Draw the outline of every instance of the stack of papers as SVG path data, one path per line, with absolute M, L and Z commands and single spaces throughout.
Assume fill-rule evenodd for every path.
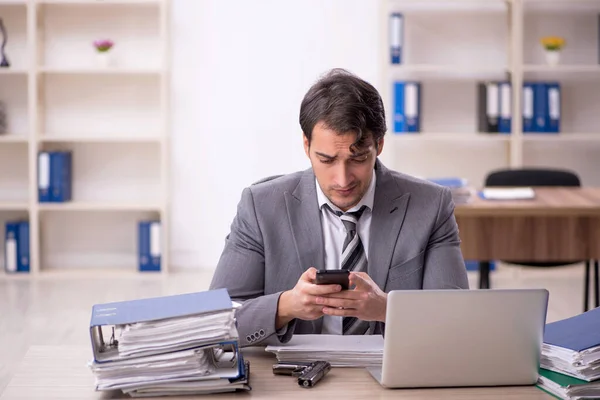
M 465 204 L 470 202 L 475 192 L 473 188 L 469 187 L 467 179 L 462 178 L 430 178 L 429 180 L 439 185 L 447 187 L 451 190 L 452 197 L 455 204 Z
M 535 199 L 535 193 L 533 188 L 529 187 L 519 187 L 515 188 L 484 188 L 482 192 L 482 198 L 490 200 L 518 200 Z
M 213 393 L 240 390 L 248 390 L 249 364 L 244 361 L 238 346 L 238 334 L 235 324 L 234 307 L 225 289 L 204 292 L 96 305 L 92 309 L 91 334 L 94 359 L 88 364 L 95 377 L 95 386 L 97 391 L 118 390 L 133 397 L 146 396 L 184 395 Z
M 541 367 L 588 381 L 600 380 L 600 307 L 573 317 L 547 324 L 544 335 L 544 341 L 542 349 Z
M 279 362 L 288 362 L 293 361 L 304 362 L 327 361 L 334 367 L 381 367 L 383 356 L 383 337 L 379 335 L 305 335 L 295 334 L 288 343 L 279 345 L 268 345 L 265 350 L 275 354 Z
M 600 307 L 582 314 L 546 325 L 540 363 L 540 376 L 538 382 L 539 387 L 553 393 L 560 391 L 562 398 L 574 398 L 594 396 L 600 398 Z
M 600 397 L 600 382 L 589 383 L 589 382 L 551 371 L 543 369 L 540 369 L 538 382 L 538 386 L 547 392 L 561 399 L 573 399 L 596 398 Z

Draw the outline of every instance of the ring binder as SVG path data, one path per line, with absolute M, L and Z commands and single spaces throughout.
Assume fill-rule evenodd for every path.
M 213 393 L 225 391 L 250 390 L 248 383 L 249 364 L 245 362 L 239 347 L 239 340 L 234 318 L 235 308 L 226 289 L 104 304 L 93 305 L 90 332 L 94 359 L 89 365 L 96 379 L 96 391 L 120 389 L 124 393 L 133 396 Z

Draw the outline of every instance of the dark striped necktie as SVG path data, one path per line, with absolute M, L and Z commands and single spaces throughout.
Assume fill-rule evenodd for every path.
M 357 211 L 344 213 L 340 211 L 336 211 L 326 204 L 326 208 L 340 218 L 346 229 L 346 237 L 343 244 L 341 258 L 341 269 L 357 272 L 367 272 L 367 260 L 363 245 L 357 232 L 357 223 L 367 206 L 363 206 Z M 357 319 L 356 317 L 343 317 L 343 335 L 354 334 L 365 334 L 369 327 L 369 322 Z

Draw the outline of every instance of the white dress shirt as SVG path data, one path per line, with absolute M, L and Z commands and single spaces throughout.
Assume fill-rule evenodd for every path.
M 325 208 L 324 205 L 327 204 L 335 211 L 341 211 L 338 207 L 332 204 L 322 191 L 317 181 L 315 181 L 319 206 L 321 211 L 321 221 L 324 240 L 325 262 L 326 269 L 341 269 L 340 259 L 343 245 L 346 235 L 346 230 L 340 218 L 336 215 Z M 366 208 L 357 223 L 357 233 L 361 240 L 368 262 L 369 235 L 375 191 L 376 179 L 375 171 L 373 171 L 372 179 L 369 188 L 357 205 L 347 211 L 348 212 L 358 211 L 364 204 Z M 342 317 L 325 315 L 323 318 L 322 334 L 342 334 Z

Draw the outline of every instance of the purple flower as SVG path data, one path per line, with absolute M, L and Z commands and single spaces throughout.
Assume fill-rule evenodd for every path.
M 105 52 L 109 50 L 113 47 L 114 43 L 114 42 L 109 39 L 103 39 L 101 40 L 97 40 L 93 43 L 96 49 L 100 52 Z

